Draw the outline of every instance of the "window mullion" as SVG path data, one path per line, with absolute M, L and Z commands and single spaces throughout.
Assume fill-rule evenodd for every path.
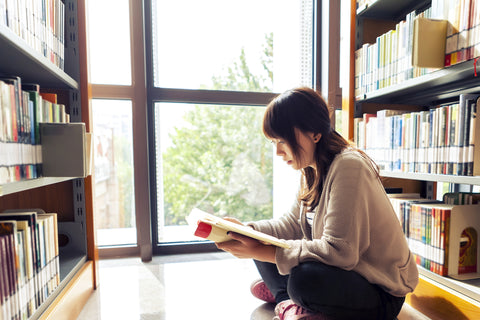
M 226 91 L 206 90 L 171 89 L 164 88 L 150 88 L 150 95 L 153 101 L 169 102 L 192 103 L 230 104 L 243 105 L 267 105 L 277 94 L 273 93 L 251 92 Z
M 131 86 L 111 85 L 107 85 L 91 84 L 92 94 L 93 99 L 125 99 L 134 100 L 134 88 Z

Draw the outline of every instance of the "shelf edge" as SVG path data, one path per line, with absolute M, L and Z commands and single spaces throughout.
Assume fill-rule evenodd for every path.
M 405 179 L 412 180 L 428 181 L 439 182 L 446 182 L 460 184 L 464 184 L 475 185 L 480 184 L 480 176 L 461 176 L 438 174 L 421 173 L 399 172 L 388 171 L 380 170 L 380 176 L 384 177 Z
M 0 197 L 6 195 L 28 190 L 49 185 L 74 179 L 77 179 L 74 177 L 42 177 L 40 178 L 34 179 L 15 182 L 10 183 L 2 185 L 0 185 Z

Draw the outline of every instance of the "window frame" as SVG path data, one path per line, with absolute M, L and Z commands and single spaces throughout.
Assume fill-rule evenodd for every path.
M 156 196 L 157 192 L 156 188 L 157 184 L 155 170 L 155 148 L 154 107 L 155 103 L 160 102 L 194 103 L 203 104 L 218 104 L 252 106 L 264 106 L 275 97 L 279 93 L 259 92 L 246 92 L 222 90 L 188 89 L 164 88 L 154 86 L 153 52 L 153 44 L 154 42 L 152 28 L 153 28 L 152 13 L 152 1 L 145 1 L 145 24 L 146 52 L 147 100 L 147 110 L 149 145 L 150 183 L 150 194 L 152 249 L 154 255 L 207 252 L 218 250 L 213 243 L 188 243 L 175 242 L 169 243 L 158 243 L 157 218 L 157 201 Z M 319 89 L 320 85 L 319 71 L 321 63 L 320 62 L 319 48 L 321 44 L 317 37 L 320 33 L 321 24 L 316 23 L 316 17 L 321 16 L 319 7 L 317 1 L 313 0 L 313 43 L 312 83 L 314 88 Z
M 132 82 L 131 86 L 90 84 L 91 94 L 91 99 L 127 99 L 132 101 L 132 113 L 134 173 L 134 191 L 137 237 L 137 244 L 129 246 L 107 247 L 99 248 L 99 257 L 104 258 L 123 256 L 139 256 L 144 261 L 150 261 L 153 255 L 206 252 L 217 250 L 213 243 L 166 243 L 158 244 L 157 224 L 156 183 L 155 171 L 154 106 L 156 102 L 178 102 L 182 103 L 217 104 L 252 106 L 265 105 L 279 93 L 226 91 L 159 88 L 154 86 L 153 61 L 152 0 L 143 1 L 129 0 L 130 18 L 130 31 Z M 322 15 L 322 9 L 326 2 L 336 2 L 336 0 L 313 0 L 313 44 L 312 83 L 315 90 L 322 92 L 321 83 L 322 59 L 322 24 L 318 20 Z

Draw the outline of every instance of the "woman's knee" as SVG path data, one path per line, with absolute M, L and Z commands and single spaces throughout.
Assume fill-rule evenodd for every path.
M 289 284 L 294 288 L 302 289 L 305 288 L 316 288 L 325 286 L 329 285 L 329 282 L 336 278 L 337 278 L 336 273 L 343 271 L 339 268 L 327 265 L 321 262 L 315 262 L 305 262 L 300 264 L 292 269 L 290 275 Z
M 308 309 L 312 299 L 316 300 L 325 293 L 332 289 L 327 287 L 329 287 L 328 278 L 331 277 L 331 267 L 319 262 L 306 262 L 300 264 L 291 270 L 288 285 L 288 293 L 292 300 Z

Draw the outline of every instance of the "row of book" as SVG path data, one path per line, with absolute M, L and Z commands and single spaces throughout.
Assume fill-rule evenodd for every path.
M 363 44 L 362 47 L 355 51 L 354 61 L 355 65 L 355 96 L 360 100 L 364 94 L 393 85 L 424 74 L 434 69 L 414 68 L 412 64 L 414 36 L 414 20 L 418 17 L 430 17 L 430 9 L 417 15 L 414 11 L 407 14 L 405 19 L 396 24 L 395 28 L 377 37 L 375 43 L 371 44 L 367 43 Z
M 27 319 L 32 316 L 41 304 L 50 296 L 60 283 L 57 217 L 56 213 L 46 213 L 42 209 L 27 211 L 8 211 L 0 213 L 0 319 Z
M 401 224 L 411 251 L 415 257 L 417 264 L 437 274 L 444 276 L 451 274 L 474 274 L 478 272 L 476 247 L 478 239 L 475 233 L 480 231 L 466 227 L 456 239 L 451 234 L 451 219 L 462 219 L 462 210 L 459 206 L 472 204 L 477 205 L 480 194 L 454 193 L 443 195 L 452 199 L 470 199 L 464 202 L 456 201 L 456 204 L 448 204 L 442 201 L 423 199 L 417 194 L 390 194 L 390 199 Z M 458 270 L 449 270 L 449 254 L 453 251 L 451 246 L 459 246 L 458 264 Z M 453 208 L 460 209 L 454 212 Z
M 69 116 L 66 112 L 64 105 L 57 103 L 57 94 L 40 92 L 40 85 L 28 84 L 22 84 L 21 77 L 14 77 L 0 76 L 0 184 L 36 178 L 42 176 L 41 169 L 42 160 L 41 152 L 40 123 L 69 123 Z
M 65 23 L 65 4 L 60 0 L 0 0 L 0 25 L 4 25 L 26 42 L 32 48 L 44 56 L 57 66 L 63 70 L 64 66 Z
M 414 12 L 407 14 L 404 20 L 396 24 L 395 28 L 377 37 L 374 44 L 365 43 L 355 53 L 355 96 L 361 100 L 366 93 L 397 84 L 409 79 L 423 75 L 438 69 L 476 58 L 480 56 L 480 7 L 475 0 L 432 0 L 431 7 L 418 14 Z M 439 52 L 445 60 L 434 68 L 424 68 L 425 65 L 417 64 L 420 59 L 418 55 L 427 55 L 420 60 L 427 61 L 433 60 L 432 53 L 427 50 L 414 49 L 419 46 L 418 35 L 425 32 L 432 32 L 430 38 L 443 37 L 438 40 L 445 44 L 445 52 Z M 446 33 L 438 33 L 439 27 L 428 30 L 415 29 L 420 27 L 420 23 L 415 27 L 415 21 L 420 18 L 438 19 L 446 22 Z
M 448 1 L 440 0 L 432 0 L 432 8 L 435 11 L 434 18 L 448 21 L 447 26 L 445 53 L 445 66 L 449 66 L 475 58 L 480 55 L 480 6 L 477 0 L 452 0 Z
M 478 169 L 474 165 L 477 156 L 480 130 L 477 115 L 477 111 L 480 101 L 477 94 L 461 94 L 459 103 L 450 104 L 427 110 L 415 112 L 408 112 L 397 110 L 381 110 L 376 113 L 365 113 L 362 118 L 354 118 L 354 138 L 357 147 L 365 151 L 375 160 L 382 170 L 391 171 L 457 175 L 466 176 L 478 175 Z

